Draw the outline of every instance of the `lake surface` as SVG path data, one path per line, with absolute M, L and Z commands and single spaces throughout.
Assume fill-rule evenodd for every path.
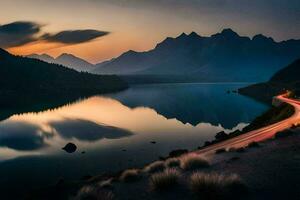
M 192 150 L 202 145 L 206 140 L 212 140 L 217 132 L 224 130 L 228 132 L 243 128 L 258 115 L 267 110 L 267 106 L 241 95 L 234 93 L 227 94 L 228 90 L 235 90 L 247 84 L 159 84 L 157 85 L 144 85 L 134 86 L 127 90 L 119 93 L 103 96 L 96 96 L 71 103 L 62 107 L 37 113 L 16 114 L 0 122 L 0 188 L 4 191 L 19 188 L 26 190 L 56 183 L 61 178 L 69 180 L 77 180 L 86 175 L 96 175 L 104 171 L 116 171 L 129 167 L 140 166 L 156 159 L 160 156 L 167 156 L 169 152 L 175 149 L 184 148 Z M 69 142 L 76 144 L 78 148 L 75 153 L 69 154 L 61 149 Z M 157 144 L 151 144 L 153 140 Z

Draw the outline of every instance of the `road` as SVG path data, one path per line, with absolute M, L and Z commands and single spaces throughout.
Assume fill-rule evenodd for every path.
M 194 153 L 205 155 L 209 155 L 213 153 L 215 153 L 215 151 L 219 149 L 223 149 L 238 148 L 247 146 L 249 143 L 254 142 L 258 142 L 271 138 L 278 132 L 286 129 L 292 126 L 293 124 L 300 123 L 300 101 L 298 101 L 291 99 L 285 97 L 285 95 L 280 95 L 276 97 L 279 101 L 285 102 L 293 106 L 295 110 L 295 113 L 290 117 L 284 120 L 274 124 L 252 131 L 227 140 L 207 147 L 203 149 L 196 152 Z

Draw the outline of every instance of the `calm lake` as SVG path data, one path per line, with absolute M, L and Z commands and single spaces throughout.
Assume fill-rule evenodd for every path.
M 206 140 L 212 140 L 217 132 L 224 130 L 228 132 L 245 127 L 249 122 L 269 107 L 237 93 L 227 93 L 228 90 L 235 90 L 248 84 L 160 84 L 158 85 L 144 85 L 134 86 L 127 90 L 119 93 L 103 96 L 96 96 L 71 103 L 62 107 L 37 113 L 16 114 L 0 122 L 0 187 L 3 192 L 13 188 L 21 188 L 27 190 L 57 183 L 58 179 L 77 180 L 86 175 L 96 175 L 104 171 L 117 171 L 129 167 L 140 166 L 156 159 L 160 156 L 167 156 L 169 152 L 175 149 L 184 148 L 192 150 L 202 145 Z M 77 152 L 70 154 L 61 150 L 69 141 L 77 145 Z

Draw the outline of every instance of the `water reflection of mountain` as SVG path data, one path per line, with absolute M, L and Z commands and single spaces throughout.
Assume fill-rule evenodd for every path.
M 0 121 L 6 119 L 15 114 L 17 114 L 29 112 L 39 112 L 44 110 L 57 108 L 70 103 L 75 102 L 79 99 L 85 97 L 82 97 L 74 95 L 75 96 L 69 95 L 62 95 L 49 94 L 45 95 L 35 95 L 34 98 L 27 96 L 19 96 L 20 99 L 25 99 L 24 101 L 24 105 L 16 105 L 12 107 L 6 107 L 0 106 Z
M 235 90 L 243 85 L 241 84 L 162 84 L 160 85 L 134 86 L 126 91 L 117 94 L 109 95 L 131 108 L 142 107 L 148 107 L 153 109 L 168 119 L 175 118 L 184 123 L 189 123 L 195 126 L 201 122 L 208 122 L 213 125 L 217 125 L 221 124 L 224 128 L 231 128 L 242 122 L 249 122 L 268 107 L 267 106 L 235 93 L 226 94 L 228 90 Z
M 175 117 L 195 122 L 211 118 L 204 116 L 211 113 L 222 125 L 225 118 L 217 118 L 225 113 L 216 112 L 220 103 L 224 103 L 228 110 L 235 110 L 235 114 L 239 112 L 240 107 L 250 107 L 243 111 L 254 114 L 260 111 L 261 106 L 255 106 L 253 102 L 243 99 L 233 100 L 240 97 L 236 95 L 224 95 L 225 99 L 215 99 L 214 88 L 204 87 L 200 89 L 192 85 L 188 86 L 164 86 L 152 86 L 134 87 L 126 92 L 114 96 L 122 101 L 96 96 L 51 110 L 35 113 L 30 113 L 11 116 L 9 119 L 0 122 L 0 183 L 2 192 L 11 189 L 26 190 L 41 186 L 51 182 L 55 183 L 62 177 L 66 180 L 73 180 L 75 175 L 79 178 L 88 174 L 100 174 L 104 171 L 117 171 L 127 168 L 142 166 L 159 157 L 168 155 L 171 150 L 186 148 L 192 150 L 202 145 L 205 141 L 213 139 L 216 133 L 224 130 L 222 126 L 214 126 L 209 123 L 199 123 L 195 126 L 184 124 L 180 121 L 175 119 L 168 119 L 157 112 L 170 114 L 171 118 Z M 75 143 L 79 150 L 73 154 L 66 153 L 60 149 L 68 142 Z M 228 103 L 238 101 L 238 100 L 245 101 L 236 105 Z M 238 121 L 237 129 L 245 126 Z M 238 114 L 239 118 L 229 118 L 229 120 L 244 119 Z M 154 146 L 151 141 L 157 141 Z M 193 115 L 198 111 L 200 115 Z M 219 93 L 223 94 L 221 88 Z M 81 155 L 83 151 L 87 152 Z
M 116 139 L 130 136 L 134 133 L 152 135 L 157 135 L 162 141 L 162 137 L 167 137 L 168 142 L 170 139 L 169 135 L 177 134 L 186 138 L 188 134 L 194 133 L 193 137 L 200 135 L 202 139 L 213 137 L 216 132 L 226 129 L 232 129 L 243 122 L 245 123 L 249 122 L 266 108 L 266 106 L 243 96 L 233 93 L 227 94 L 226 90 L 231 90 L 240 87 L 239 85 L 201 84 L 167 84 L 161 85 L 135 86 L 128 90 L 117 94 L 109 95 L 117 100 L 101 97 L 94 97 L 72 104 L 68 104 L 57 109 L 36 113 L 30 113 L 22 115 L 15 115 L 7 120 L 0 122 L 0 147 L 5 147 L 11 149 L 22 151 L 30 151 L 42 149 L 48 145 L 52 146 L 57 143 L 57 138 L 64 144 L 65 142 L 74 141 L 78 143 L 95 142 L 104 139 Z M 206 121 L 210 128 L 205 128 L 200 125 L 205 123 Z M 178 120 L 167 120 L 175 117 Z

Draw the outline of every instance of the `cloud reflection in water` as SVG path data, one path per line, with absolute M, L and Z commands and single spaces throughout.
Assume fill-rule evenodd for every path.
M 52 122 L 50 123 L 52 127 L 56 130 L 59 135 L 66 139 L 70 139 L 75 138 L 81 141 L 88 141 L 90 142 L 98 140 L 105 138 L 110 139 L 116 139 L 129 136 L 133 134 L 130 131 L 123 129 L 111 126 L 104 125 L 100 125 L 90 121 L 77 119 L 67 119 L 63 121 Z
M 7 122 L 0 124 L 0 146 L 22 151 L 27 151 L 39 149 L 44 147 L 48 145 L 45 142 L 45 138 L 52 137 L 52 134 L 41 130 L 39 126 L 31 124 L 24 122 L 7 121 Z

